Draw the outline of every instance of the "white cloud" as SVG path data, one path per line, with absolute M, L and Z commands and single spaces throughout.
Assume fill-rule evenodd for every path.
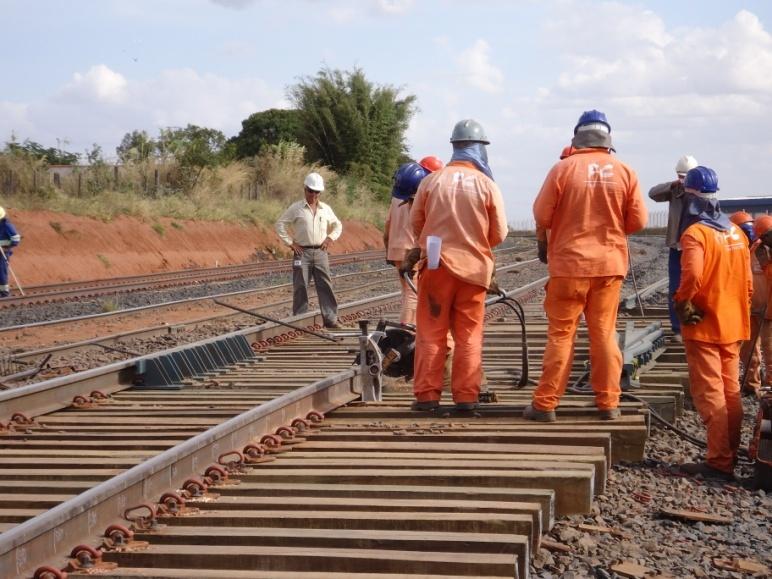
M 215 4 L 222 6 L 226 8 L 237 10 L 241 10 L 255 3 L 257 0 L 210 0 Z
M 375 0 L 375 6 L 378 11 L 387 14 L 403 14 L 410 10 L 414 4 L 414 0 Z
M 0 102 L 0 137 L 8 138 L 13 130 L 20 139 L 29 138 L 48 145 L 58 138 L 70 140 L 72 151 L 82 151 L 94 142 L 101 144 L 107 155 L 111 154 L 124 133 L 136 129 L 143 129 L 155 134 L 160 127 L 194 124 L 218 129 L 231 136 L 240 130 L 242 120 L 252 113 L 267 108 L 288 106 L 281 89 L 272 88 L 258 78 L 231 79 L 211 74 L 202 74 L 191 68 L 163 70 L 158 76 L 144 80 L 131 80 L 103 65 L 96 65 L 84 73 L 75 73 L 72 80 L 48 97 L 28 104 Z
M 493 65 L 490 61 L 490 46 L 484 39 L 478 39 L 473 45 L 465 50 L 458 56 L 457 63 L 465 79 L 468 84 L 485 92 L 494 93 L 499 92 L 504 79 L 504 75 L 500 69 Z

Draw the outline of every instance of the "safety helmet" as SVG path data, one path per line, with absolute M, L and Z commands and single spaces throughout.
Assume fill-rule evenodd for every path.
M 744 211 L 737 211 L 729 216 L 730 221 L 736 225 L 741 225 L 745 223 L 752 222 L 754 218 L 750 214 Z
M 0 220 L 4 219 L 6 216 L 6 212 L 4 208 L 0 206 Z
M 560 159 L 562 160 L 572 155 L 574 151 L 573 147 L 571 145 L 567 145 L 569 146 L 564 147 L 560 155 Z
M 423 158 L 419 162 L 419 164 L 430 173 L 438 170 L 443 168 L 444 164 L 442 160 L 435 156 L 428 156 Z
M 688 171 L 698 166 L 699 164 L 697 160 L 693 156 L 689 155 L 683 155 L 678 161 L 675 167 L 675 172 L 680 176 L 686 175 Z
M 466 141 L 480 142 L 487 145 L 490 143 L 481 124 L 473 119 L 464 119 L 455 124 L 450 140 L 451 143 Z
M 766 233 L 772 228 L 772 216 L 764 214 L 760 216 L 755 219 L 754 224 L 754 230 L 758 238 L 762 237 Z
M 686 175 L 683 185 L 685 189 L 690 189 L 695 190 L 701 193 L 716 193 L 719 189 L 717 175 L 714 170 L 703 166 L 698 166 L 689 170 Z
M 324 181 L 321 175 L 315 172 L 311 172 L 305 177 L 304 184 L 305 187 L 311 190 L 320 192 L 324 191 Z
M 574 135 L 581 129 L 579 128 L 585 127 L 581 130 L 594 129 L 599 129 L 609 133 L 611 132 L 611 128 L 606 116 L 603 112 L 594 109 L 592 110 L 583 112 L 578 121 L 574 129 Z
M 429 171 L 416 162 L 409 162 L 400 166 L 395 173 L 394 178 L 394 185 L 392 191 L 392 196 L 403 201 L 408 200 L 414 196 L 422 179 L 428 175 Z

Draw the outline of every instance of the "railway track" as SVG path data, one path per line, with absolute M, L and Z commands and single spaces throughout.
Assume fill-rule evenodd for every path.
M 558 515 L 589 511 L 593 496 L 603 490 L 610 463 L 641 458 L 648 429 L 647 412 L 639 403 L 624 403 L 622 420 L 609 424 L 597 420 L 591 397 L 567 396 L 555 425 L 532 425 L 519 417 L 531 394 L 512 389 L 520 358 L 518 328 L 500 307 L 492 308 L 486 336 L 485 365 L 489 388 L 499 399 L 472 416 L 409 413 L 410 392 L 396 390 L 385 395 L 382 402 L 358 403 L 367 376 L 352 361 L 360 339 L 352 331 L 334 343 L 299 335 L 273 323 L 238 332 L 218 342 L 221 356 L 235 355 L 238 342 L 256 344 L 258 350 L 187 376 L 171 389 L 144 391 L 130 388 L 151 364 L 129 361 L 0 394 L 0 420 L 12 423 L 2 435 L 0 568 L 5 576 L 55 577 L 65 563 L 77 571 L 94 558 L 100 575 L 115 577 L 287 577 L 430 576 L 528 576 L 529 557 Z M 683 398 L 681 353 L 659 351 L 658 370 L 636 393 L 663 411 L 678 414 Z M 397 293 L 353 304 L 340 317 L 349 324 L 362 317 L 377 318 L 396 306 Z M 529 357 L 539 360 L 547 324 L 540 320 L 541 306 L 527 306 Z M 83 548 L 67 563 L 72 548 L 83 542 L 96 547 L 107 528 L 107 544 L 98 552 Z M 574 375 L 582 374 L 586 336 L 579 334 Z M 294 322 L 314 328 L 320 320 L 309 315 Z M 518 292 L 526 298 L 535 296 L 538 282 Z M 125 538 L 114 523 L 134 528 Z M 193 347 L 178 348 L 177 359 Z
M 292 271 L 292 260 L 279 260 L 277 261 L 265 261 L 214 268 L 200 268 L 135 276 L 129 276 L 73 282 L 50 285 L 32 286 L 25 288 L 25 296 L 17 296 L 0 300 L 0 308 L 9 308 L 37 304 L 51 303 L 141 291 L 161 289 L 212 282 L 219 282 L 243 278 Z M 330 266 L 336 266 L 384 259 L 384 250 L 371 250 L 362 252 L 336 255 L 330 255 Z

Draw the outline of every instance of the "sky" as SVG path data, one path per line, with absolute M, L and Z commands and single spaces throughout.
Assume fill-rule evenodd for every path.
M 400 88 L 402 96 L 416 95 L 418 108 L 406 136 L 411 156 L 435 155 L 447 161 L 451 151 L 448 140 L 456 120 L 474 118 L 483 125 L 491 142 L 487 150 L 495 178 L 504 195 L 510 224 L 531 218 L 531 205 L 548 171 L 572 137 L 575 122 L 584 110 L 597 109 L 607 113 L 618 157 L 637 171 L 644 196 L 652 185 L 675 178 L 674 165 L 686 153 L 717 172 L 723 197 L 769 194 L 772 149 L 772 1 L 674 0 L 615 2 L 592 0 L 157 0 L 0 0 L 3 27 L 0 49 L 0 139 L 30 140 L 82 153 L 96 142 L 110 159 L 124 134 L 137 128 L 156 136 L 160 128 L 193 124 L 216 128 L 233 137 L 249 114 L 274 107 L 290 108 L 286 88 L 326 67 L 344 70 L 360 67 L 371 82 Z M 666 209 L 649 201 L 651 211 Z

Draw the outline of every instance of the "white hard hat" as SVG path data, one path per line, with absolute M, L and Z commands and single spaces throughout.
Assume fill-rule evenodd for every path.
M 4 219 L 6 216 L 6 212 L 4 208 L 0 206 L 0 220 Z
M 693 156 L 689 155 L 683 155 L 678 161 L 675 168 L 675 172 L 680 175 L 685 175 L 690 170 L 698 166 L 699 164 L 697 160 Z
M 315 172 L 312 172 L 306 176 L 304 182 L 304 186 L 309 189 L 320 192 L 324 191 L 324 181 L 321 175 Z

